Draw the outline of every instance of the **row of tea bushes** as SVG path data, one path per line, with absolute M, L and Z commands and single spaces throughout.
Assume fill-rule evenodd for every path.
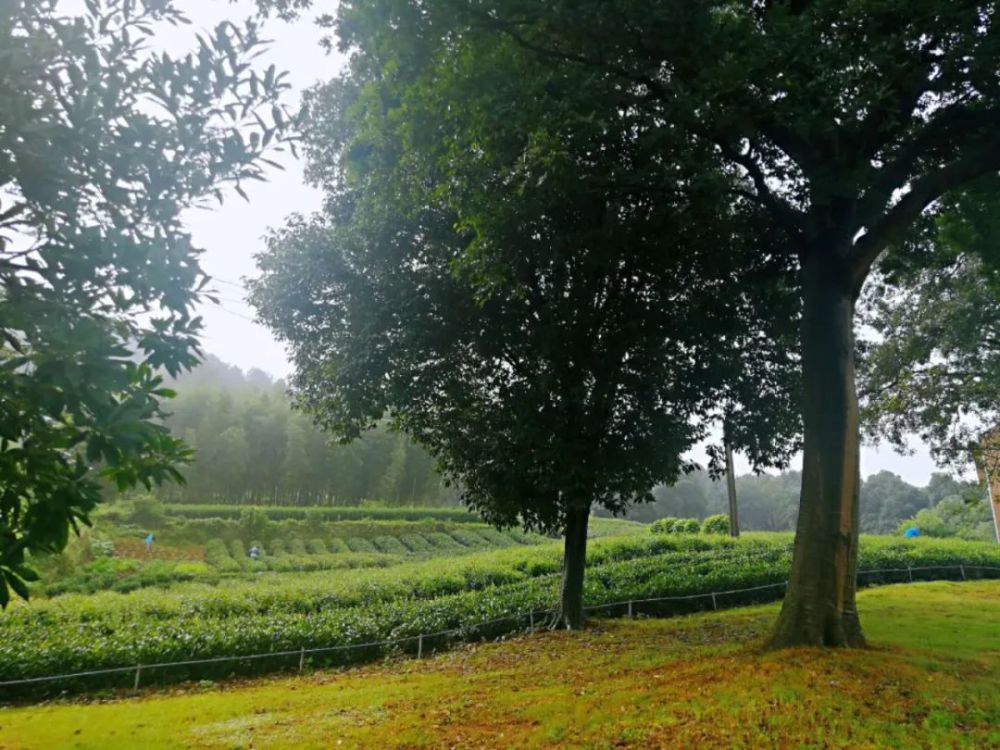
M 123 595 L 72 596 L 15 607 L 0 617 L 0 681 L 112 667 L 321 647 L 355 645 L 458 628 L 462 637 L 491 637 L 525 626 L 518 618 L 483 628 L 476 623 L 551 607 L 558 587 L 558 546 L 507 548 L 451 560 L 433 559 L 385 570 L 356 570 L 331 579 L 328 574 L 265 574 L 253 582 L 214 587 L 190 584 L 166 592 L 144 591 Z M 664 615 L 773 599 L 781 595 L 782 586 L 711 597 L 646 602 L 657 597 L 687 597 L 784 582 L 791 555 L 791 535 L 754 535 L 741 540 L 648 538 L 614 539 L 594 543 L 585 583 L 586 603 L 608 615 L 624 614 L 623 600 L 634 600 L 633 613 Z M 973 566 L 1000 566 L 1000 551 L 993 545 L 945 540 L 899 540 L 862 537 L 860 569 L 884 571 L 860 576 L 863 584 L 924 579 L 999 576 Z M 151 682 L 248 674 L 291 666 L 276 657 L 151 670 L 143 678 Z M 3 697 L 30 692 L 84 689 L 121 684 L 119 675 L 97 675 L 73 682 L 10 689 Z M 316 656 L 314 663 L 330 664 L 381 656 L 387 649 L 375 645 Z M 426 649 L 446 644 L 427 639 Z

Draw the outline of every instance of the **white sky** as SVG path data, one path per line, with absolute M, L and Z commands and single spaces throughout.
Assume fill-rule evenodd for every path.
M 267 329 L 252 322 L 252 311 L 243 300 L 244 293 L 239 287 L 242 278 L 255 275 L 253 255 L 264 247 L 262 239 L 269 227 L 280 226 L 286 216 L 294 212 L 309 213 L 320 207 L 320 193 L 304 184 L 301 165 L 288 155 L 284 158 L 285 172 L 272 171 L 269 182 L 248 184 L 249 204 L 232 194 L 220 208 L 191 211 L 186 220 L 197 244 L 206 250 L 202 261 L 206 271 L 218 280 L 216 286 L 223 298 L 221 308 L 206 304 L 201 308 L 206 324 L 203 342 L 205 350 L 245 370 L 254 366 L 280 378 L 291 370 L 282 346 L 276 342 Z M 317 29 L 308 17 L 291 24 L 273 20 L 263 36 L 274 40 L 267 59 L 288 72 L 295 96 L 316 82 L 331 78 L 344 62 L 337 55 L 329 56 L 318 45 L 325 31 Z M 238 19 L 251 15 L 253 4 L 247 0 L 175 0 L 193 22 L 193 26 L 167 30 L 157 41 L 179 52 L 193 47 L 195 31 L 212 27 L 222 19 Z M 915 455 L 902 457 L 888 448 L 863 447 L 861 455 L 862 477 L 888 468 L 912 484 L 924 485 L 935 468 L 925 446 L 914 440 Z M 736 456 L 737 473 L 747 472 L 748 464 Z M 336 3 L 319 1 L 317 5 L 329 12 Z M 702 451 L 694 451 L 694 458 L 704 463 L 707 459 Z

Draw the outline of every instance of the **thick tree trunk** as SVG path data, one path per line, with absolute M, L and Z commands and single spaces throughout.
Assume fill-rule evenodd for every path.
M 859 444 L 858 407 L 855 382 L 853 324 L 855 295 L 842 262 L 831 252 L 808 255 L 803 262 L 804 311 L 802 337 L 804 404 L 804 453 L 800 507 L 789 586 L 771 642 L 772 647 L 803 645 L 861 647 L 864 641 L 855 604 L 858 540 Z
M 583 586 L 586 558 L 587 536 L 589 517 L 589 506 L 567 510 L 564 534 L 564 553 L 560 599 L 559 605 L 552 623 L 552 628 L 580 629 L 584 623 L 583 600 Z

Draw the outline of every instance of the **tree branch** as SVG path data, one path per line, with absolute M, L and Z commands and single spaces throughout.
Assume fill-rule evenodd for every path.
M 806 218 L 804 214 L 773 193 L 767 185 L 765 176 L 760 166 L 752 157 L 752 152 L 741 153 L 724 141 L 716 140 L 717 144 L 725 157 L 739 165 L 745 170 L 753 183 L 756 190 L 756 200 L 770 210 L 780 222 L 790 226 L 794 230 L 801 231 L 805 229 Z
M 963 141 L 981 131 L 989 137 L 1000 127 L 1000 108 L 970 111 L 967 103 L 963 102 L 945 108 L 935 117 L 931 119 L 899 153 L 880 170 L 874 180 L 872 186 L 863 196 L 859 216 L 860 223 L 867 225 L 882 211 L 894 191 L 904 185 L 918 162 L 940 150 L 942 144 L 954 144 L 953 148 L 960 148 Z M 943 154 L 947 158 L 953 154 Z
M 1000 169 L 1000 138 L 994 138 L 966 155 L 915 180 L 910 185 L 910 190 L 855 242 L 849 256 L 852 279 L 855 289 L 859 289 L 881 251 L 890 243 L 898 238 L 926 208 L 944 193 L 992 171 Z

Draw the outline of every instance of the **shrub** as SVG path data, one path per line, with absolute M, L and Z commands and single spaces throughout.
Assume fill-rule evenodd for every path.
M 328 550 L 326 545 L 322 539 L 314 538 L 306 541 L 306 549 L 309 554 L 327 554 Z
M 374 545 L 367 539 L 359 537 L 350 537 L 344 540 L 347 546 L 351 552 L 360 553 L 372 553 L 378 551 Z
M 377 536 L 371 540 L 375 547 L 381 552 L 395 554 L 406 554 L 410 551 L 396 537 L 388 536 Z
M 702 524 L 701 529 L 705 534 L 726 535 L 729 533 L 729 520 L 727 516 L 723 514 L 715 514 L 707 517 Z
M 482 537 L 494 547 L 506 547 L 511 546 L 516 543 L 508 536 L 493 528 L 479 528 L 475 530 L 477 534 Z
M 465 548 L 460 544 L 453 538 L 442 532 L 431 532 L 422 535 L 426 540 L 438 550 L 460 551 Z
M 701 531 L 701 525 L 697 519 L 682 519 L 675 525 L 675 533 L 681 533 L 696 534 Z
M 278 538 L 272 541 L 269 548 L 269 556 L 274 557 L 287 554 L 287 549 L 283 539 Z
M 408 548 L 412 553 L 427 553 L 432 551 L 432 547 L 423 537 L 418 534 L 405 534 L 400 536 L 400 542 Z
M 651 532 L 655 534 L 666 534 L 675 533 L 679 519 L 671 517 L 657 519 L 651 526 Z
M 330 553 L 345 553 L 351 551 L 343 539 L 336 537 L 328 539 L 327 545 Z
M 447 533 L 461 545 L 473 549 L 482 549 L 490 546 L 486 539 L 474 531 L 463 529 L 453 529 Z
M 308 554 L 305 544 L 300 538 L 294 538 L 288 541 L 287 546 L 289 555 L 304 556 Z

